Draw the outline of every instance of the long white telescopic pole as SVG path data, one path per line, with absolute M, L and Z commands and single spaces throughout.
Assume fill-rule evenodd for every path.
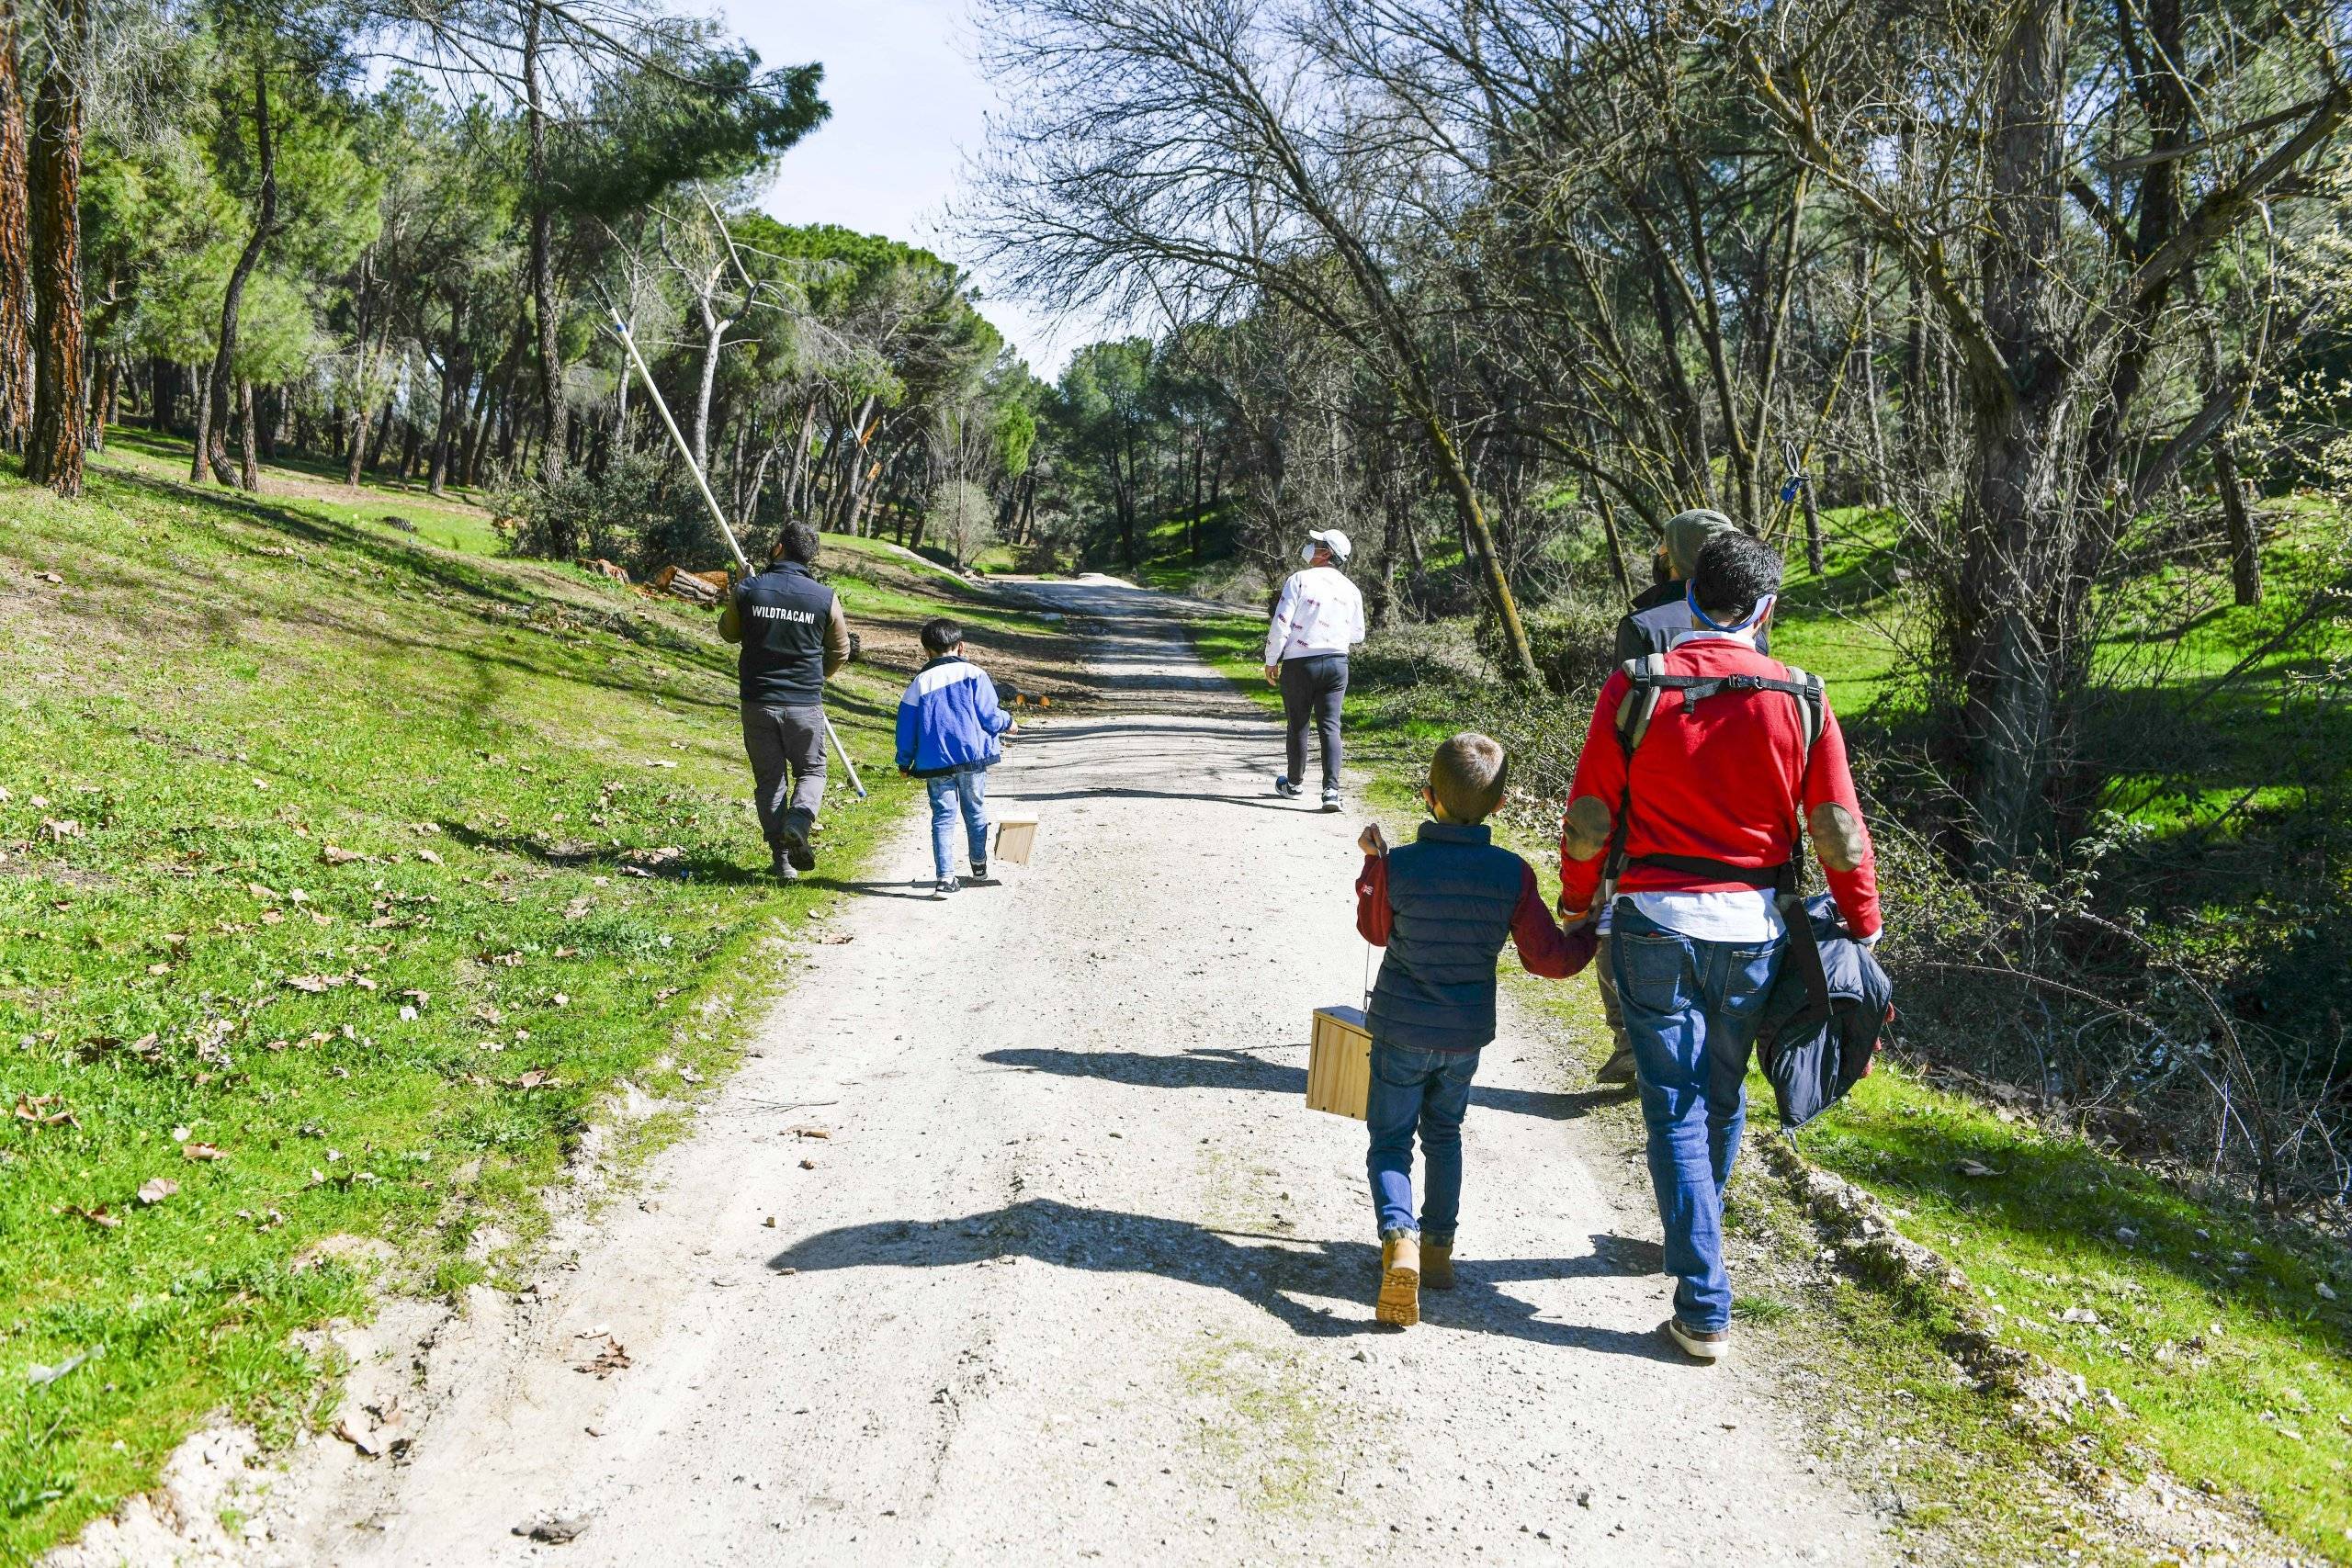
M 693 477 L 736 562 L 748 576 L 752 569 L 724 513 L 717 502 L 702 469 L 679 430 L 638 348 L 626 321 L 616 309 L 611 312 L 613 327 L 620 338 L 665 427 Z M 860 799 L 868 796 L 855 768 L 831 722 L 820 706 L 820 718 Z

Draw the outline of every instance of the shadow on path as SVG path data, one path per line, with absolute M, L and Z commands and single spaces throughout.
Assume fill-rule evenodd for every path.
M 1385 1331 L 1367 1319 L 1342 1318 L 1295 1299 L 1293 1294 L 1370 1300 L 1376 1283 L 1379 1248 L 1371 1243 L 1318 1241 L 1216 1229 L 1187 1221 L 1033 1200 L 963 1218 L 931 1222 L 876 1222 L 822 1232 L 794 1244 L 770 1258 L 770 1269 L 810 1271 L 868 1268 L 947 1268 L 1015 1256 L 1079 1269 L 1159 1275 L 1227 1291 L 1272 1314 L 1302 1337 L 1334 1337 Z M 1503 1283 L 1642 1275 L 1657 1271 L 1660 1255 L 1654 1246 L 1602 1233 L 1583 1257 L 1485 1260 L 1466 1256 L 1457 1260 L 1457 1288 L 1422 1293 L 1423 1321 L 1442 1326 L 1505 1336 L 1549 1346 L 1676 1363 L 1681 1359 L 1656 1336 L 1540 1318 L 1535 1306 L 1499 1289 Z
M 1228 1048 L 1200 1048 L 1178 1054 L 1081 1051 L 1040 1047 L 1001 1049 L 982 1054 L 981 1060 L 1001 1066 L 1074 1077 L 1091 1077 L 1134 1087 L 1239 1089 L 1304 1095 L 1306 1078 L 1305 1068 L 1269 1062 L 1250 1052 Z M 1501 1111 L 1555 1121 L 1572 1120 L 1626 1097 L 1627 1090 L 1601 1089 L 1573 1092 L 1530 1090 L 1474 1084 L 1471 1104 Z

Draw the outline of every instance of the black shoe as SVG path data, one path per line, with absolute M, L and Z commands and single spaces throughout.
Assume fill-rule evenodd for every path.
M 1615 1049 L 1606 1063 L 1598 1070 L 1597 1080 L 1600 1085 L 1611 1087 L 1631 1087 L 1636 1081 L 1636 1066 L 1630 1045 Z
M 802 872 L 812 871 L 816 866 L 816 856 L 805 834 L 787 828 L 779 830 L 777 845 L 779 857 L 787 861 L 793 869 Z
M 1274 782 L 1274 790 L 1277 795 L 1284 798 L 1298 798 L 1303 793 L 1300 787 L 1283 775 L 1278 775 Z
M 794 883 L 798 879 L 799 872 L 792 863 L 786 851 L 779 848 L 773 854 L 771 871 L 775 880 L 781 883 Z
M 960 888 L 958 879 L 952 875 L 936 880 L 932 897 L 934 901 L 944 900 Z
M 972 864 L 970 874 L 967 881 L 969 886 L 993 886 L 986 862 Z
M 1339 813 L 1341 809 L 1340 791 L 1335 787 L 1325 789 L 1321 798 L 1321 809 L 1326 813 Z

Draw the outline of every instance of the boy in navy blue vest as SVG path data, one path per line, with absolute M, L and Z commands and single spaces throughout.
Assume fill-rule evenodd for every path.
M 1372 1042 L 1367 1167 L 1382 1243 L 1376 1320 L 1404 1326 L 1419 1322 L 1419 1288 L 1450 1289 L 1462 1173 L 1460 1131 L 1480 1053 L 1496 1034 L 1496 965 L 1503 942 L 1511 940 L 1527 971 L 1549 978 L 1566 978 L 1590 962 L 1596 940 L 1586 929 L 1564 936 L 1542 895 L 1533 870 L 1521 856 L 1493 845 L 1485 820 L 1499 805 L 1507 788 L 1508 761 L 1502 746 L 1486 735 L 1464 731 L 1438 747 L 1421 797 L 1432 813 L 1413 843 L 1390 850 L 1375 823 L 1358 840 L 1367 856 L 1358 880 L 1358 929 L 1366 941 L 1386 949 L 1366 1016 Z M 1418 1128 L 1426 1166 L 1427 1191 L 1418 1220 L 1413 1209 L 1412 1145 Z

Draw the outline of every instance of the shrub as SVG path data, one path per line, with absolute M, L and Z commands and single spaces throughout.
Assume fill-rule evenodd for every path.
M 598 473 L 577 466 L 555 482 L 529 479 L 493 497 L 496 525 L 514 554 L 548 558 L 571 556 L 611 558 L 639 577 L 670 563 L 700 569 L 718 565 L 728 558 L 725 545 L 695 490 L 669 464 L 646 454 L 629 453 L 616 458 Z

